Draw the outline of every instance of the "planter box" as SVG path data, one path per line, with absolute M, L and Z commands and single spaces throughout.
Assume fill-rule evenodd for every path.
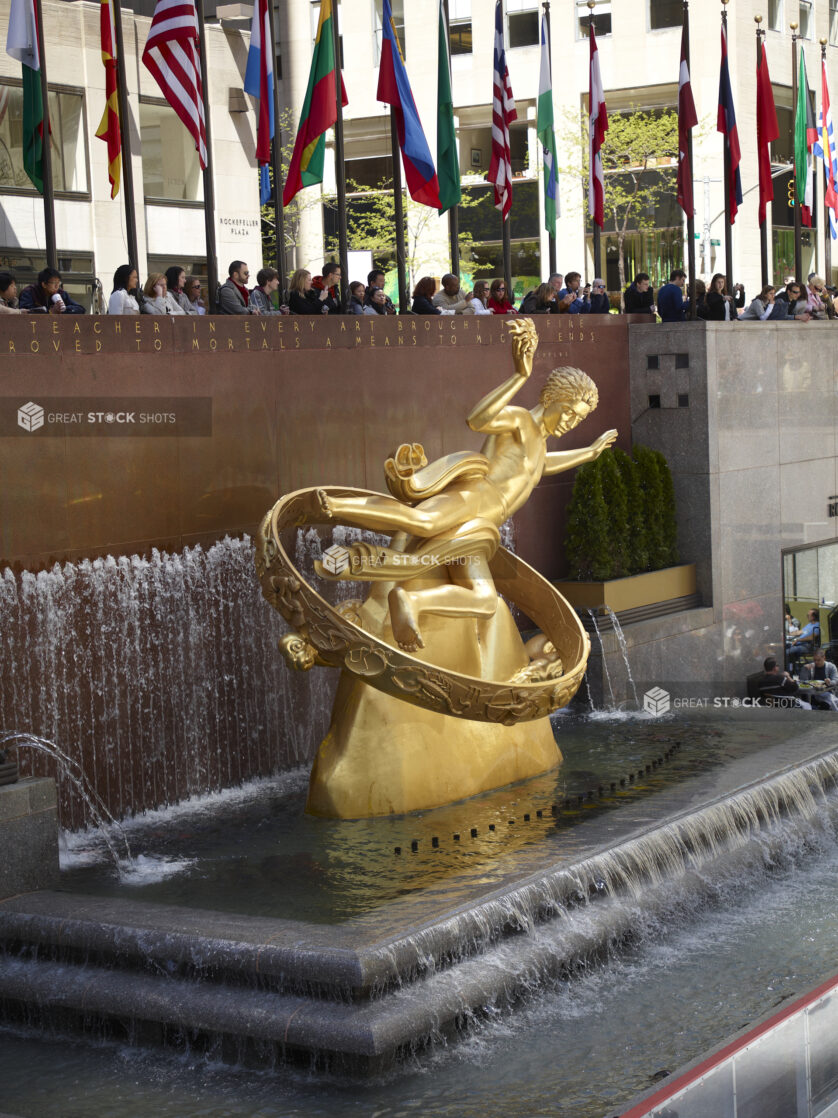
M 565 581 L 553 583 L 563 597 L 576 609 L 595 609 L 601 606 L 607 606 L 616 613 L 623 613 L 674 599 L 686 598 L 696 593 L 695 564 L 683 564 L 661 570 L 603 582 Z

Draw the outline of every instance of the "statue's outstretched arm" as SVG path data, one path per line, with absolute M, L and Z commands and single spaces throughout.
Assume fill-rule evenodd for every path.
M 550 476 L 579 466 L 595 460 L 609 446 L 615 441 L 618 432 L 612 429 L 597 438 L 591 446 L 573 450 L 548 452 L 542 476 Z
M 512 351 L 515 374 L 480 400 L 469 415 L 467 421 L 470 428 L 476 432 L 489 433 L 507 430 L 515 425 L 513 418 L 503 414 L 506 407 L 531 374 L 533 357 L 538 343 L 538 337 L 532 319 L 512 319 L 507 327 L 512 337 Z

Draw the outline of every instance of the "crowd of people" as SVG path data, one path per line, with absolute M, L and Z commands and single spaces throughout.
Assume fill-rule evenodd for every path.
M 503 279 L 475 281 L 471 292 L 463 289 L 459 276 L 444 274 L 438 291 L 435 277 L 423 276 L 413 287 L 411 313 L 419 315 L 590 314 L 628 313 L 667 323 L 687 321 L 690 301 L 685 270 L 675 268 L 656 294 L 647 273 L 638 273 L 623 294 L 622 306 L 614 305 L 601 277 L 584 286 L 579 272 L 553 273 L 546 281 L 525 294 L 516 308 Z M 229 265 L 227 279 L 217 288 L 217 314 L 289 315 L 395 315 L 397 309 L 385 291 L 385 272 L 373 268 L 365 282 L 353 281 L 343 297 L 341 265 L 326 261 L 319 276 L 300 268 L 291 275 L 287 292 L 279 292 L 279 272 L 269 267 L 260 269 L 251 288 L 248 263 L 237 259 Z M 716 273 L 708 286 L 698 278 L 695 284 L 696 317 L 709 321 L 810 321 L 836 318 L 837 288 L 828 288 L 821 276 L 811 273 L 805 285 L 789 278 L 784 287 L 766 286 L 746 305 L 744 286 L 737 283 L 729 293 L 725 275 Z M 208 310 L 200 279 L 174 264 L 163 273 L 151 273 L 141 286 L 137 267 L 124 263 L 116 270 L 106 313 L 124 315 L 205 315 Z M 18 294 L 15 277 L 9 272 L 0 272 L 0 313 L 84 314 L 85 310 L 64 290 L 60 273 L 49 266 Z

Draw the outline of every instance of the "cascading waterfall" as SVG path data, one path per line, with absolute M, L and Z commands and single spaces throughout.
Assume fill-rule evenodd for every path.
M 125 816 L 307 762 L 326 730 L 335 683 L 334 672 L 290 673 L 276 648 L 285 624 L 263 599 L 254 571 L 252 542 L 246 537 L 170 554 L 154 550 L 149 558 L 133 556 L 66 563 L 38 573 L 4 571 L 0 583 L 0 729 L 31 734 L 58 744 L 79 765 L 113 816 Z M 61 785 L 59 805 L 62 824 L 72 830 L 93 821 L 82 798 L 71 784 Z M 21 757 L 25 772 L 53 773 L 54 767 L 48 758 Z
M 596 611 L 590 608 L 587 611 L 591 619 L 593 628 L 599 644 L 603 670 L 610 697 L 610 709 L 615 709 L 616 705 L 615 698 L 607 662 L 607 658 L 601 634 L 598 625 Z
M 629 660 L 626 640 L 622 627 L 616 614 L 609 606 L 604 606 L 606 613 L 610 619 L 621 650 L 627 676 L 628 682 L 632 690 L 635 706 L 639 706 L 638 694 L 632 674 Z

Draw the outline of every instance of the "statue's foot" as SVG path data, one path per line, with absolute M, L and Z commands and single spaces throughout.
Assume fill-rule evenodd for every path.
M 406 591 L 400 587 L 396 587 L 389 593 L 390 618 L 395 640 L 402 650 L 408 652 L 414 652 L 425 646 L 414 614 L 410 598 Z
M 324 489 L 318 488 L 316 491 L 316 496 L 319 506 L 320 511 L 324 516 L 326 520 L 331 521 L 334 517 L 334 511 L 331 500 Z

